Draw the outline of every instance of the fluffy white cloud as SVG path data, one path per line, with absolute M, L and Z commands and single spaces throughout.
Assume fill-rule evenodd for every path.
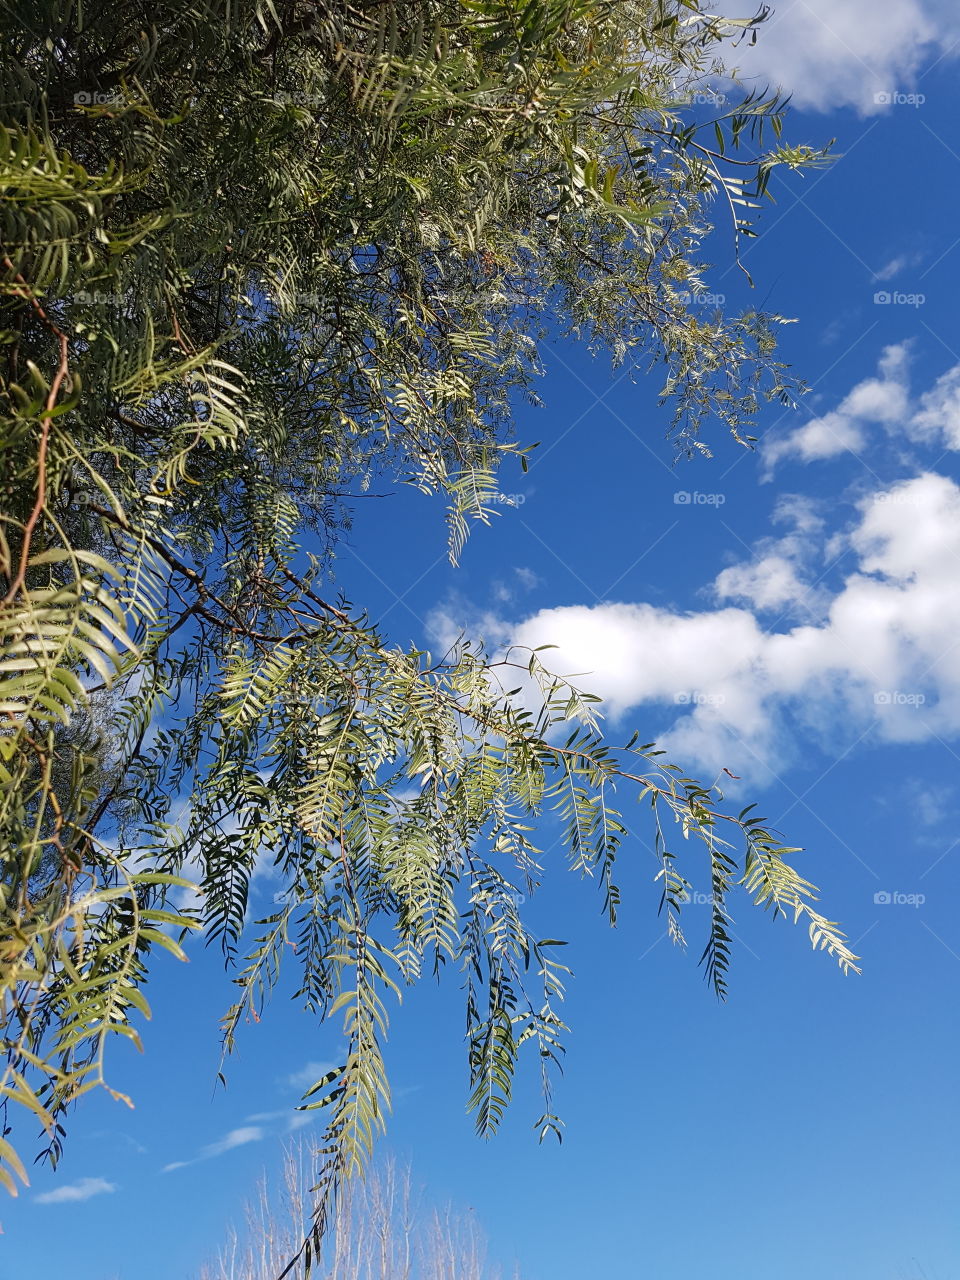
M 36 1196 L 34 1201 L 39 1204 L 53 1204 L 85 1201 L 97 1195 L 117 1191 L 116 1185 L 101 1177 L 87 1177 Z
M 809 595 L 803 567 L 821 557 L 831 541 L 808 504 L 792 502 L 793 531 L 759 550 L 756 560 L 723 571 L 712 588 L 721 599 L 737 594 L 752 605 L 683 612 L 644 603 L 577 605 L 543 610 L 509 629 L 501 620 L 499 632 L 509 631 L 509 643 L 530 647 L 557 646 L 542 656 L 551 669 L 604 698 L 606 714 L 616 721 L 648 703 L 664 704 L 677 715 L 662 742 L 681 761 L 704 770 L 727 768 L 758 781 L 790 756 L 790 743 L 825 741 L 841 725 L 844 748 L 862 733 L 899 743 L 960 734 L 960 593 L 955 588 L 960 565 L 960 487 L 948 478 L 928 471 L 862 500 L 854 528 L 842 539 L 857 561 L 842 581 L 820 597 L 809 620 L 779 629 L 765 629 L 757 615 L 762 608 L 789 606 L 791 590 Z
M 914 399 L 909 386 L 909 345 L 904 343 L 887 347 L 882 353 L 876 376 L 865 379 L 855 386 L 836 407 L 800 426 L 768 437 L 761 446 L 765 478 L 769 478 L 779 464 L 788 459 L 810 462 L 830 458 L 846 452 L 860 453 L 868 446 L 871 427 L 880 426 L 889 436 L 898 436 L 919 444 L 934 444 L 948 450 L 960 450 L 960 364 L 951 367 L 938 378 L 933 387 Z
M 738 599 L 750 603 L 759 611 L 791 608 L 804 599 L 809 586 L 801 579 L 796 562 L 774 551 L 749 563 L 737 565 L 725 570 L 718 576 L 715 586 L 717 594 L 721 599 Z
M 782 537 L 760 539 L 752 560 L 736 564 L 721 572 L 713 585 L 713 593 L 718 599 L 744 601 L 760 612 L 771 611 L 783 616 L 821 614 L 827 597 L 813 580 L 811 566 L 822 553 L 822 532 L 824 525 L 811 500 L 800 495 L 784 495 L 773 513 L 773 523 L 787 523 L 791 529 Z
M 912 427 L 917 437 L 926 440 L 940 441 L 945 447 L 954 450 L 960 449 L 960 365 L 956 365 L 941 376 L 932 389 L 921 396 L 918 409 L 912 419 Z
M 778 0 L 769 20 L 761 26 L 755 46 L 743 42 L 734 57 L 742 76 L 782 87 L 798 106 L 820 111 L 849 105 L 865 116 L 890 109 L 890 95 L 912 86 L 925 61 L 952 51 L 960 29 L 957 10 L 952 0 Z M 745 10 L 738 0 L 724 0 L 719 11 L 729 16 L 742 16 Z
M 904 343 L 885 347 L 879 362 L 877 376 L 864 379 L 846 395 L 837 407 L 797 428 L 772 437 L 764 442 L 762 455 L 768 477 L 779 463 L 790 456 L 806 462 L 829 458 L 845 452 L 858 453 L 866 446 L 869 426 L 880 425 L 890 430 L 909 425 L 908 345 Z

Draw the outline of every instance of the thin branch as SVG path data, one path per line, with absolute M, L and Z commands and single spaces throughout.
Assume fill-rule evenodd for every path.
M 24 586 L 34 530 L 46 503 L 47 473 L 47 457 L 51 420 L 61 386 L 69 371 L 68 360 L 69 354 L 67 336 L 52 322 L 24 279 L 16 270 L 9 257 L 4 256 L 3 264 L 24 289 L 15 291 L 15 296 L 21 297 L 30 304 L 42 322 L 58 339 L 60 355 L 57 371 L 50 388 L 41 417 L 41 434 L 38 453 L 37 474 L 37 493 L 33 508 L 24 526 L 19 565 L 18 570 L 2 603 L 9 604 Z

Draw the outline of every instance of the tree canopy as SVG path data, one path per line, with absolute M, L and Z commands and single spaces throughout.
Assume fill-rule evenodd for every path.
M 366 613 L 337 592 L 334 554 L 358 495 L 387 475 L 447 502 L 451 558 L 495 509 L 502 466 L 527 464 L 530 449 L 511 429 L 516 396 L 533 392 L 543 343 L 565 333 L 660 377 L 677 448 L 705 450 L 718 423 L 745 444 L 760 403 L 793 394 L 775 350 L 777 315 L 703 313 L 704 243 L 716 214 L 734 256 L 775 170 L 820 163 L 823 152 L 782 142 L 783 100 L 749 91 L 707 110 L 695 100 L 757 23 L 712 17 L 694 0 L 166 0 L 12 0 L 3 13 L 0 249 L 2 496 L 0 515 L 0 665 L 2 669 L 0 967 L 6 1066 L 0 1089 L 10 1117 L 19 1106 L 38 1117 L 55 1160 L 69 1104 L 107 1079 L 105 1053 L 115 1035 L 138 1040 L 150 958 L 197 928 L 220 945 L 240 988 L 223 1026 L 228 1051 L 246 1015 L 258 1016 L 285 958 L 299 965 L 299 997 L 320 1018 L 343 1017 L 347 1057 L 304 1101 L 326 1112 L 327 1188 L 363 1164 L 390 1106 L 381 1050 L 392 996 L 424 974 L 455 968 L 465 988 L 470 1099 L 481 1134 L 497 1128 L 524 1043 L 543 1069 L 542 1135 L 560 1129 L 550 1101 L 550 1069 L 561 1053 L 563 973 L 554 942 L 530 935 L 516 900 L 545 873 L 537 825 L 557 810 L 571 869 L 598 879 L 611 922 L 617 913 L 616 856 L 629 831 L 615 795 L 631 797 L 656 842 L 662 908 L 677 941 L 688 876 L 704 871 L 714 899 L 702 963 L 718 995 L 724 995 L 730 950 L 726 898 L 738 888 L 761 907 L 808 922 L 811 940 L 849 969 L 855 960 L 776 834 L 750 811 L 728 812 L 718 791 L 686 776 L 639 736 L 617 744 L 601 731 L 594 699 L 548 673 L 548 654 L 484 651 L 468 639 L 443 656 L 395 647 Z M 270 916 L 247 924 L 249 879 L 263 859 L 276 865 L 284 890 Z M 6 1136 L 0 1175 L 12 1191 L 24 1168 Z M 698 838 L 703 860 L 679 863 L 677 838 Z M 193 875 L 203 891 L 199 906 L 182 903 Z

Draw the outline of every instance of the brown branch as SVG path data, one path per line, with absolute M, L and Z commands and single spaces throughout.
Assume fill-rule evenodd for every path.
M 15 294 L 25 299 L 35 311 L 43 323 L 58 339 L 60 355 L 57 371 L 48 394 L 42 415 L 41 435 L 38 453 L 37 496 L 31 512 L 24 526 L 20 558 L 18 570 L 2 603 L 10 603 L 25 583 L 33 532 L 46 503 L 46 469 L 51 419 L 62 383 L 68 374 L 68 340 L 66 335 L 51 321 L 22 276 L 18 273 L 9 257 L 4 256 L 3 263 L 23 289 Z
M 217 616 L 198 602 L 194 607 L 196 612 L 211 622 L 232 632 L 262 643 L 276 644 L 278 638 L 249 627 L 230 604 L 224 601 L 208 588 L 201 575 L 180 559 L 159 539 L 141 530 L 134 529 L 124 515 L 93 504 L 88 504 L 87 510 L 123 529 L 138 536 L 163 558 L 170 567 L 189 581 L 201 598 L 215 605 L 235 621 L 231 623 Z
M 223 600 L 207 586 L 201 575 L 172 552 L 163 541 L 143 531 L 134 530 L 124 515 L 90 503 L 87 510 L 115 525 L 139 536 L 176 572 L 188 580 L 201 598 L 187 612 L 194 612 L 219 627 L 258 643 L 272 645 L 295 638 L 310 640 L 321 634 L 319 629 L 308 630 L 298 627 L 300 637 L 283 637 L 266 633 L 248 625 L 232 605 Z M 344 612 L 320 598 L 290 572 L 284 565 L 279 566 L 288 579 L 299 586 L 302 593 L 325 612 L 356 633 L 364 634 L 361 628 Z M 206 601 L 222 610 L 226 618 L 219 617 L 201 602 Z M 184 614 L 174 625 L 178 626 L 186 619 Z M 285 605 L 286 612 L 293 614 L 290 605 Z

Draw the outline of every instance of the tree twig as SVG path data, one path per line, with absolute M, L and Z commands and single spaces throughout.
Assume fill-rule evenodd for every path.
M 4 605 L 10 603 L 24 585 L 29 558 L 33 533 L 46 502 L 47 457 L 51 420 L 61 386 L 68 373 L 68 340 L 66 335 L 51 321 L 22 276 L 18 273 L 9 257 L 4 256 L 3 263 L 24 290 L 15 292 L 30 304 L 43 323 L 58 339 L 60 354 L 58 367 L 49 391 L 41 417 L 42 422 L 38 456 L 37 493 L 33 508 L 24 526 L 18 570 L 3 601 Z

